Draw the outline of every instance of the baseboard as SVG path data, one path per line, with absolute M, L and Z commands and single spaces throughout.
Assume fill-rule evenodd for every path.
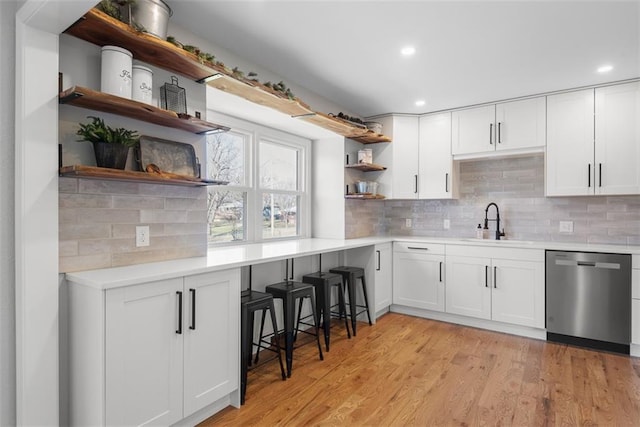
M 200 423 L 214 415 L 229 406 L 235 406 L 232 401 L 233 393 L 222 398 L 191 415 L 172 425 L 175 426 L 180 426 L 189 427 L 194 426 Z
M 636 357 L 640 357 L 640 344 L 633 344 L 633 342 L 630 346 L 630 355 Z
M 489 330 L 541 340 L 546 340 L 546 330 L 516 325 L 513 325 L 489 320 L 472 318 L 453 314 L 414 308 L 393 304 L 390 309 L 391 312 L 425 318 Z

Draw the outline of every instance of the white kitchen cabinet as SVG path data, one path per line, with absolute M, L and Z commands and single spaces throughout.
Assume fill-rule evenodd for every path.
M 632 255 L 632 291 L 631 310 L 632 316 L 631 333 L 632 335 L 631 340 L 632 344 L 631 349 L 631 355 L 640 356 L 640 255 Z
M 545 143 L 546 110 L 544 97 L 532 98 L 454 111 L 452 115 L 452 154 L 461 158 L 469 158 L 491 154 L 513 154 L 543 151 Z
M 230 395 L 238 389 L 239 367 L 239 326 L 240 274 L 238 269 L 164 280 L 103 290 L 69 282 L 70 307 L 71 415 L 73 425 L 134 425 L 153 424 L 168 425 L 179 422 L 205 407 Z
M 379 177 L 382 192 L 386 198 L 401 199 L 418 199 L 418 188 L 419 162 L 418 156 L 419 148 L 419 118 L 412 116 L 402 116 L 394 115 L 375 119 L 382 124 L 384 133 L 392 138 L 392 144 L 375 144 L 374 151 L 374 162 L 388 167 L 387 171 Z
M 640 115 L 640 82 L 617 85 L 548 96 L 546 170 L 546 195 L 551 196 L 640 194 L 640 126 L 637 119 Z
M 406 242 L 394 242 L 393 277 L 393 300 L 394 304 L 410 307 L 439 311 L 444 311 L 445 304 L 444 245 Z
M 451 199 L 457 197 L 457 171 L 453 171 L 455 167 L 451 152 L 451 112 L 446 112 L 419 117 L 419 178 L 418 187 L 420 199 Z
M 498 321 L 511 324 L 540 328 L 544 328 L 544 270 L 543 251 L 529 251 L 522 249 L 515 249 L 448 246 L 446 260 L 446 312 L 467 316 Z
M 374 298 L 375 304 L 375 312 L 378 313 L 389 308 L 392 303 L 392 282 L 393 278 L 392 271 L 392 243 L 376 244 L 375 247 L 376 263 L 374 276 L 375 284 L 374 282 L 375 290 Z

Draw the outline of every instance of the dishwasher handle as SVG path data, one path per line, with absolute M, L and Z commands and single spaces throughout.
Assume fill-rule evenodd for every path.
M 560 259 L 556 259 L 554 264 L 559 266 L 580 267 L 589 267 L 605 269 L 618 270 L 621 268 L 620 263 L 612 263 L 604 262 L 588 261 L 570 260 Z

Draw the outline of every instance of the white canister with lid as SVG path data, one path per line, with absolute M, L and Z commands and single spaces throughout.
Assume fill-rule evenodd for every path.
M 132 68 L 133 73 L 132 80 L 132 99 L 138 101 L 153 105 L 152 98 L 152 89 L 153 71 L 149 68 L 135 63 Z
M 131 99 L 132 91 L 132 55 L 130 51 L 116 46 L 107 45 L 102 47 L 101 78 L 101 91 L 107 93 L 129 99 Z

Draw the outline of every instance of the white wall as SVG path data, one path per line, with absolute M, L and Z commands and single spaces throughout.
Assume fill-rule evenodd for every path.
M 0 82 L 0 140 L 2 151 L 0 158 L 0 379 L 0 426 L 16 425 L 15 355 L 15 285 L 14 264 L 15 260 L 14 245 L 14 119 L 14 102 L 15 92 L 12 78 L 15 74 L 15 21 L 16 3 L 0 1 L 0 26 L 2 33 L 0 40 L 0 73 L 3 77 Z

